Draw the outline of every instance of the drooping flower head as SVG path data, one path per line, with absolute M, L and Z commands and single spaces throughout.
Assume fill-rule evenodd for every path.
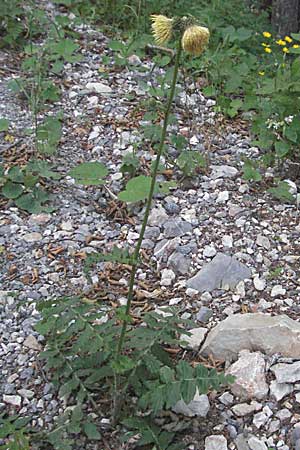
M 163 15 L 151 15 L 150 17 L 152 21 L 152 29 L 155 40 L 158 45 L 160 45 L 166 43 L 171 39 L 173 31 L 173 19 L 171 19 Z
M 186 52 L 195 56 L 199 56 L 203 52 L 209 41 L 210 34 L 207 28 L 196 25 L 192 25 L 187 27 L 183 34 L 182 39 L 182 47 Z

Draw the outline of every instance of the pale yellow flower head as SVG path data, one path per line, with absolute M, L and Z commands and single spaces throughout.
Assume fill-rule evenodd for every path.
M 184 32 L 182 38 L 182 47 L 186 52 L 195 56 L 199 56 L 203 52 L 209 41 L 210 34 L 207 28 L 196 25 L 190 25 Z
M 291 37 L 287 36 L 285 36 L 284 40 L 289 43 L 291 43 L 293 40 Z
M 158 45 L 160 45 L 166 43 L 171 39 L 173 30 L 173 19 L 171 19 L 163 15 L 151 15 L 152 25 L 152 29 L 155 40 Z
M 270 32 L 265 31 L 264 33 L 263 31 L 263 36 L 267 38 L 270 38 L 272 36 Z

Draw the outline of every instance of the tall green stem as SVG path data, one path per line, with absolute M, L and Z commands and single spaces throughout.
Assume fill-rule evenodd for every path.
M 168 122 L 169 117 L 174 96 L 182 48 L 181 45 L 181 39 L 178 40 L 177 52 L 175 62 L 173 77 L 168 100 L 165 112 L 161 137 L 153 170 L 151 183 L 149 193 L 146 204 L 146 208 L 138 241 L 133 254 L 133 263 L 130 276 L 129 288 L 127 298 L 127 302 L 125 314 L 128 316 L 130 312 L 133 296 L 134 284 L 138 263 L 139 254 L 147 225 L 153 197 L 159 164 L 161 158 L 166 137 Z M 122 352 L 127 325 L 126 317 L 123 322 L 117 350 L 118 355 Z
M 157 153 L 152 175 L 152 178 L 141 229 L 138 241 L 133 254 L 133 262 L 130 275 L 129 289 L 128 291 L 126 308 L 125 313 L 125 319 L 123 320 L 122 327 L 118 344 L 116 358 L 120 355 L 122 351 L 124 343 L 128 319 L 130 313 L 133 296 L 135 278 L 138 265 L 139 255 L 146 228 L 151 207 L 155 186 L 156 180 L 160 159 L 162 155 L 167 132 L 168 121 L 174 96 L 179 67 L 182 48 L 181 45 L 181 39 L 179 39 L 177 49 L 173 77 L 165 113 L 160 142 Z M 120 398 L 119 385 L 119 376 L 115 374 L 114 385 L 114 408 L 113 415 L 115 424 L 120 412 L 122 399 Z

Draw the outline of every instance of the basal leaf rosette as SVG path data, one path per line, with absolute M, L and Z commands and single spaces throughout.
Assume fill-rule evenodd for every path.
M 183 34 L 182 39 L 182 46 L 184 51 L 192 55 L 197 56 L 201 55 L 207 46 L 209 41 L 210 34 L 208 28 L 197 25 L 192 25 L 187 27 Z

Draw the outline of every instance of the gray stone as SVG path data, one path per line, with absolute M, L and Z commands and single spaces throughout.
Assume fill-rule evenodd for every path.
M 253 422 L 253 423 L 257 429 L 259 429 L 263 426 L 265 425 L 269 418 L 264 412 L 258 412 L 258 413 L 254 415 Z
M 32 399 L 34 396 L 34 391 L 26 389 L 20 389 L 17 391 L 19 395 L 22 395 L 20 396 L 28 399 Z
M 218 398 L 221 403 L 227 406 L 232 404 L 234 400 L 234 399 L 233 395 L 228 392 L 225 392 Z
M 196 328 L 188 330 L 191 335 L 183 334 L 180 336 L 180 340 L 186 341 L 185 342 L 185 343 L 180 344 L 184 347 L 189 348 L 194 350 L 198 350 L 203 341 L 208 330 L 204 328 L 199 327 L 201 328 Z
M 188 417 L 198 416 L 199 417 L 206 417 L 210 408 L 209 401 L 207 395 L 203 394 L 199 394 L 198 389 L 193 399 L 188 405 L 182 400 L 178 401 L 172 409 L 175 413 L 184 415 Z
M 265 371 L 266 367 L 265 360 L 262 354 L 258 352 L 254 353 L 250 353 L 248 350 L 244 350 L 239 353 L 239 359 L 233 364 L 229 368 L 226 372 L 227 375 L 232 375 L 236 378 L 234 382 L 230 387 L 233 394 L 243 400 L 246 400 L 256 398 L 260 400 L 266 397 L 269 389 L 267 382 L 266 384 Z
M 214 257 L 216 254 L 217 253 L 215 247 L 210 245 L 207 246 L 206 245 L 203 251 L 203 256 L 206 257 Z
M 248 444 L 251 450 L 268 450 L 268 448 L 264 443 L 256 437 L 254 436 L 253 436 L 248 440 Z
M 212 165 L 211 167 L 212 171 L 210 175 L 210 178 L 214 180 L 220 178 L 233 178 L 237 175 L 238 171 L 235 167 L 230 166 L 226 165 L 219 165 L 221 166 Z
M 213 315 L 213 311 L 209 308 L 205 306 L 202 306 L 196 316 L 197 321 L 205 323 L 207 323 L 209 320 Z
M 276 285 L 272 288 L 271 293 L 271 297 L 273 297 L 282 296 L 286 294 L 286 289 L 282 288 L 282 286 L 280 285 Z
M 294 445 L 297 441 L 300 441 L 300 428 L 299 424 L 296 424 L 294 428 L 291 433 L 291 441 Z
M 28 335 L 24 342 L 24 346 L 28 347 L 29 348 L 34 350 L 41 351 L 42 347 L 41 346 L 38 342 L 36 338 L 32 335 Z
M 173 282 L 175 279 L 175 274 L 172 270 L 168 269 L 163 269 L 162 272 L 161 283 L 160 281 L 161 286 L 171 286 Z
M 164 228 L 164 236 L 167 238 L 172 238 L 182 236 L 189 232 L 191 232 L 193 228 L 191 224 L 179 218 L 173 218 L 175 219 L 170 219 L 168 220 L 163 224 Z
M 239 434 L 236 438 L 235 441 L 235 445 L 236 443 L 237 450 L 250 450 L 250 448 L 243 434 Z
M 223 359 L 230 360 L 235 359 L 240 351 L 246 349 L 254 351 L 260 351 L 265 354 L 270 355 L 280 352 L 283 356 L 295 358 L 299 357 L 300 351 L 300 323 L 296 322 L 285 315 L 277 316 L 273 316 L 262 313 L 249 313 L 247 314 L 233 314 L 220 323 L 208 333 L 207 337 L 201 350 L 201 354 L 206 355 L 212 354 L 216 359 Z M 290 382 L 288 377 L 284 377 L 279 369 L 279 377 L 278 382 Z M 299 361 L 297 373 L 297 380 L 300 380 L 300 363 Z
M 227 441 L 225 437 L 222 435 L 212 435 L 205 438 L 205 450 L 226 450 L 228 449 L 227 445 Z
M 218 253 L 213 259 L 213 260 L 203 267 L 198 273 L 187 282 L 187 287 L 195 289 L 200 292 L 211 291 L 218 288 L 224 288 L 229 286 L 231 288 L 235 287 L 240 281 L 251 277 L 251 270 L 246 266 L 238 261 L 235 257 L 231 257 L 221 253 Z
M 292 415 L 291 411 L 290 411 L 286 408 L 284 408 L 276 412 L 275 416 L 282 422 L 283 421 L 290 419 Z
M 295 363 L 289 364 L 283 363 L 279 363 L 271 367 L 271 371 L 274 372 L 276 379 L 278 383 L 294 383 L 298 381 L 300 381 L 300 361 L 296 361 Z M 299 354 L 298 352 L 298 356 L 299 358 Z
M 291 393 L 293 390 L 293 386 L 292 384 L 284 383 L 279 383 L 275 380 L 272 380 L 270 384 L 270 394 L 278 401 L 279 401 L 287 395 Z
M 170 268 L 174 270 L 175 273 L 182 275 L 187 274 L 189 271 L 191 263 L 191 259 L 178 252 L 174 252 L 170 257 L 168 261 L 168 264 Z
M 31 232 L 33 233 L 28 233 L 23 236 L 23 240 L 24 240 L 29 243 L 34 242 L 40 241 L 42 238 L 42 237 L 41 233 L 35 232 Z
M 242 403 L 234 405 L 232 408 L 232 410 L 236 416 L 241 417 L 243 417 L 244 416 L 260 410 L 262 406 L 261 404 L 255 401 L 252 401 L 250 404 L 246 403 Z
M 86 84 L 86 88 L 89 92 L 93 92 L 101 94 L 109 94 L 112 92 L 112 88 L 109 86 L 105 84 L 97 82 L 90 82 Z
M 158 207 L 152 209 L 149 216 L 148 223 L 151 226 L 162 226 L 169 218 L 168 214 L 166 212 L 163 207 Z
M 154 252 L 154 256 L 157 258 L 163 258 L 168 256 L 175 250 L 179 243 L 180 239 L 181 238 L 175 238 L 170 240 L 166 239 L 159 241 L 155 247 Z
M 267 250 L 269 250 L 271 246 L 269 239 L 265 236 L 260 234 L 257 236 L 256 243 L 259 247 L 262 247 L 266 249 Z
M 4 402 L 13 406 L 21 407 L 20 406 L 22 401 L 21 396 L 17 395 L 3 395 L 3 400 Z

